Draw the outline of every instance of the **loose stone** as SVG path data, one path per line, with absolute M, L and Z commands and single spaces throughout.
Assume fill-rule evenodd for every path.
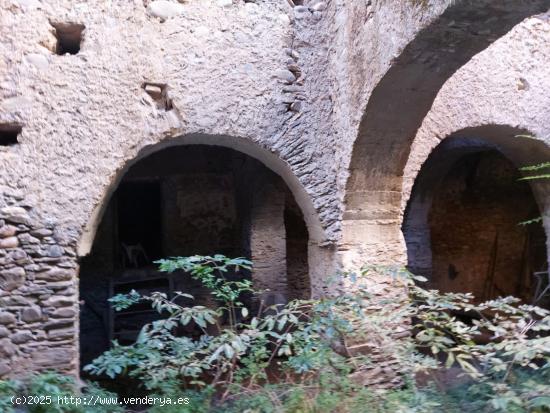
M 3 269 L 0 273 L 0 288 L 4 289 L 8 291 L 11 291 L 19 287 L 24 284 L 25 278 L 25 270 L 20 267 L 14 267 L 10 269 Z
M 326 9 L 327 5 L 325 2 L 319 2 L 315 4 L 311 7 L 312 12 L 313 11 L 318 11 L 318 12 L 322 11 Z
M 15 344 L 22 344 L 27 342 L 33 339 L 33 336 L 31 332 L 27 330 L 23 330 L 15 333 L 10 337 L 12 342 Z
M 169 1 L 161 0 L 150 2 L 148 8 L 150 13 L 154 16 L 165 20 L 172 17 L 183 13 L 185 8 L 181 4 Z
M 23 310 L 21 315 L 21 319 L 26 322 L 34 322 L 38 321 L 42 319 L 42 313 L 40 308 L 35 306 L 33 307 L 27 308 Z
M 0 249 L 2 249 L 17 248 L 19 245 L 19 241 L 17 237 L 7 237 L 9 238 L 0 239 Z
M 16 321 L 16 319 L 14 315 L 10 313 L 6 312 L 0 312 L 0 325 L 10 325 L 15 323 Z
M 0 228 L 0 238 L 4 238 L 11 237 L 15 235 L 17 231 L 17 227 L 10 225 L 6 225 L 1 227 Z
M 296 79 L 296 78 L 292 72 L 288 70 L 279 70 L 275 72 L 275 77 L 289 84 L 293 83 Z

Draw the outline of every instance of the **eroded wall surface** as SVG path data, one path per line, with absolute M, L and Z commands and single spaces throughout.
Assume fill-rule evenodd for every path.
M 183 144 L 208 144 L 229 147 L 256 158 L 284 179 L 303 214 L 309 236 L 308 264 L 312 290 L 322 292 L 324 280 L 343 260 L 333 254 L 338 243 L 341 250 L 358 247 L 358 243 L 342 246 L 341 240 L 345 192 L 353 146 L 372 93 L 402 53 L 415 36 L 448 8 L 446 0 L 426 2 L 374 0 L 366 2 L 306 1 L 304 6 L 290 7 L 288 0 L 259 0 L 252 2 L 217 0 L 180 2 L 138 1 L 0 0 L 0 124 L 22 124 L 18 145 L 0 146 L 0 281 L 0 375 L 16 375 L 24 371 L 53 367 L 74 372 L 78 365 L 78 257 L 88 253 L 111 194 L 131 164 L 160 149 Z M 546 126 L 530 127 L 547 116 L 542 95 L 549 78 L 543 64 L 548 58 L 548 20 L 533 18 L 477 57 L 468 69 L 457 72 L 444 88 L 446 98 L 438 98 L 416 140 L 406 178 L 412 180 L 434 142 L 464 124 L 476 123 L 463 107 L 473 109 L 485 101 L 484 122 L 493 116 L 532 129 L 539 136 L 548 136 Z M 61 23 L 85 25 L 79 53 L 56 55 L 55 26 Z M 373 233 L 365 241 L 380 256 L 403 257 L 399 231 Z M 526 87 L 518 88 L 516 73 L 527 71 Z M 536 111 L 527 113 L 527 101 L 536 100 Z M 477 67 L 495 67 L 476 78 Z M 515 75 L 493 76 L 494 69 Z M 161 101 L 151 91 L 162 87 Z M 506 104 L 511 100 L 522 108 L 518 111 Z M 374 211 L 386 207 L 374 202 Z M 360 208 L 371 209 L 368 199 Z M 496 102 L 503 92 L 506 99 Z

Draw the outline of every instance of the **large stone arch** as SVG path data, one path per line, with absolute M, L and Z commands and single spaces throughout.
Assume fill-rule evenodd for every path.
M 473 268 L 475 260 L 469 256 L 484 253 L 478 250 L 473 251 L 466 247 L 467 241 L 458 248 L 449 247 L 445 241 L 443 245 L 433 244 L 432 235 L 435 225 L 441 226 L 441 222 L 432 223 L 434 219 L 441 219 L 441 210 L 435 215 L 434 208 L 434 200 L 441 190 L 457 191 L 443 187 L 449 179 L 450 173 L 469 157 L 475 161 L 474 165 L 490 160 L 498 167 L 506 166 L 504 159 L 511 161 L 518 177 L 522 174 L 517 170 L 524 166 L 534 165 L 550 159 L 550 148 L 543 141 L 532 138 L 533 134 L 525 129 L 503 125 L 485 125 L 459 130 L 446 137 L 432 150 L 420 169 L 411 191 L 406 193 L 405 197 L 408 201 L 404 216 L 402 228 L 407 246 L 408 266 L 413 272 L 427 276 L 432 282 L 432 287 L 445 288 L 441 282 L 446 282 L 452 289 L 453 282 L 441 278 L 441 270 L 437 274 L 440 279 L 438 285 L 434 271 L 434 259 L 432 252 L 434 248 L 445 249 L 461 250 L 459 260 L 471 258 L 470 263 Z M 505 198 L 500 200 L 497 207 L 499 213 L 508 212 L 503 225 L 501 216 L 495 218 L 494 211 L 484 210 L 482 220 L 474 225 L 471 232 L 467 230 L 469 216 L 461 217 L 464 227 L 459 224 L 458 234 L 463 234 L 469 240 L 482 236 L 483 232 L 497 233 L 508 226 L 508 234 L 510 239 L 510 229 L 517 236 L 520 232 L 526 237 L 533 232 L 533 227 L 523 227 L 516 225 L 521 221 L 535 217 L 546 210 L 550 186 L 543 181 L 533 181 L 522 183 L 512 176 L 512 181 L 502 186 L 506 189 L 511 190 Z M 443 224 L 450 228 L 444 238 L 456 243 L 461 241 L 452 238 L 453 225 Z M 465 205 L 471 202 L 472 195 L 460 195 L 460 205 Z M 443 213 L 445 220 L 449 216 L 456 220 L 457 212 L 448 208 Z M 520 204 L 533 205 L 529 198 L 534 199 L 535 212 L 523 210 Z M 541 238 L 540 245 L 543 249 L 542 256 L 544 256 L 544 235 L 541 229 L 534 228 Z M 477 172 L 467 180 L 472 186 L 479 178 Z M 517 250 L 525 246 L 516 244 L 504 246 Z M 487 249 L 492 247 L 489 242 L 481 242 Z M 514 263 L 514 259 L 509 252 L 507 259 Z M 486 230 L 482 229 L 484 221 L 488 226 Z M 470 193 L 467 187 L 459 190 Z M 513 218 L 511 211 L 521 218 Z M 508 270 L 515 274 L 515 270 L 509 266 Z M 486 200 L 493 197 L 488 192 Z M 516 281 L 508 278 L 511 285 Z M 523 188 L 522 196 L 517 190 Z M 500 188 L 491 188 L 498 193 Z M 520 196 L 515 201 L 511 196 Z M 495 226 L 495 220 L 502 223 Z M 476 202 L 480 202 L 478 193 Z
M 320 294 L 325 267 L 317 258 L 324 255 L 322 227 L 305 192 L 286 164 L 270 152 L 247 140 L 226 136 L 192 134 L 177 137 L 143 148 L 134 159 L 128 161 L 119 169 L 94 212 L 78 248 L 81 261 L 79 278 L 82 308 L 80 315 L 81 362 L 85 364 L 97 356 L 97 350 L 106 349 L 111 339 L 131 339 L 132 330 L 119 332 L 106 305 L 106 298 L 128 283 L 156 282 L 160 287 L 175 291 L 188 288 L 200 304 L 210 305 L 211 297 L 199 286 L 184 277 L 163 278 L 151 261 L 162 256 L 221 253 L 230 256 L 248 256 L 255 262 L 250 277 L 257 289 L 269 290 L 261 296 L 267 302 L 283 302 L 296 296 L 308 298 Z M 150 198 L 159 208 L 146 213 L 142 212 L 150 203 L 143 193 L 150 193 L 152 187 L 157 194 Z M 140 228 L 138 237 L 121 236 L 125 228 Z M 134 264 L 128 257 L 128 247 L 141 251 Z M 305 227 L 301 233 L 289 232 L 289 225 Z M 287 213 L 290 209 L 295 219 L 287 225 Z M 158 230 L 151 230 L 151 225 L 156 225 Z M 141 208 L 134 208 L 138 201 Z
M 351 159 L 346 188 L 341 249 L 345 254 L 344 260 L 348 262 L 368 261 L 402 261 L 404 249 L 399 228 L 399 219 L 401 212 L 401 189 L 403 173 L 413 139 L 418 129 L 444 83 L 462 66 L 526 17 L 546 11 L 550 5 L 547 0 L 528 2 L 506 1 L 458 2 L 450 7 L 428 26 L 424 28 L 393 62 L 392 66 L 373 91 L 360 124 Z
M 84 256 L 89 252 L 99 223 L 104 212 L 106 204 L 122 178 L 131 166 L 140 160 L 156 152 L 173 146 L 190 145 L 210 145 L 226 147 L 243 153 L 258 160 L 282 178 L 294 196 L 304 215 L 304 219 L 307 225 L 311 241 L 320 245 L 326 240 L 324 230 L 310 197 L 305 190 L 286 162 L 273 153 L 259 145 L 247 139 L 221 135 L 193 134 L 187 134 L 144 147 L 134 158 L 124 163 L 116 172 L 105 191 L 102 201 L 95 206 L 88 222 L 84 228 L 78 244 L 78 256 Z

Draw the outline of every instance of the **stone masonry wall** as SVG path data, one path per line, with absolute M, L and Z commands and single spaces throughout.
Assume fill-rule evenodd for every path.
M 431 0 L 426 8 L 419 8 L 417 2 L 376 0 L 366 2 L 310 1 L 292 8 L 287 0 L 228 1 L 222 0 L 191 0 L 187 3 L 150 1 L 0 0 L 0 126 L 19 124 L 22 128 L 16 145 L 0 146 L 0 219 L 2 235 L 0 247 L 0 332 L 2 336 L 0 375 L 54 367 L 73 372 L 78 366 L 77 323 L 78 257 L 88 254 L 109 198 L 132 163 L 160 149 L 183 144 L 223 145 L 250 155 L 281 176 L 293 194 L 303 214 L 310 237 L 308 252 L 311 287 L 317 296 L 324 288 L 324 279 L 346 259 L 333 255 L 341 234 L 343 203 L 348 167 L 360 121 L 372 91 L 415 35 L 446 9 L 448 1 Z M 428 151 L 457 126 L 480 122 L 513 120 L 513 125 L 545 124 L 534 130 L 548 142 L 546 93 L 548 50 L 548 20 L 530 19 L 486 52 L 482 52 L 445 84 L 415 142 L 421 152 L 413 152 L 405 178 L 413 181 Z M 83 29 L 81 46 L 77 54 L 59 54 L 58 29 L 72 25 Z M 401 257 L 399 231 L 392 231 L 390 240 L 377 230 L 369 232 L 368 242 L 375 250 Z M 480 78 L 475 76 L 478 67 L 490 67 Z M 480 97 L 466 94 L 463 90 L 482 90 Z M 523 82 L 516 73 L 525 70 L 530 74 Z M 386 294 L 391 287 L 380 283 L 380 294 Z M 527 113 L 529 105 L 537 108 L 533 117 Z M 360 255 L 348 250 L 350 262 Z M 508 102 L 520 102 L 521 110 Z M 393 115 L 406 116 L 405 111 Z
M 65 231 L 52 220 L 40 220 L 29 205 L 25 202 L 23 194 L 14 192 L 9 196 L 5 193 L 0 205 L 0 376 L 21 374 L 36 369 L 56 369 L 67 372 L 74 372 L 78 362 L 78 349 L 76 345 L 78 300 L 77 275 L 78 267 L 75 261 L 75 251 L 76 239 L 75 234 Z

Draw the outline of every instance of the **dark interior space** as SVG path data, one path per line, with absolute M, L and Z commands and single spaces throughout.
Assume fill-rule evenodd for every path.
M 256 256 L 258 261 L 262 260 L 262 253 L 252 254 L 250 238 L 253 231 L 269 233 L 271 222 L 254 221 L 255 196 L 263 188 L 286 188 L 282 179 L 256 160 L 240 152 L 216 146 L 194 145 L 172 147 L 155 153 L 134 164 L 126 173 L 106 207 L 95 237 L 91 253 L 82 259 L 80 275 L 80 297 L 81 301 L 80 330 L 81 366 L 86 365 L 108 348 L 111 341 L 116 339 L 120 344 L 129 344 L 136 338 L 142 325 L 160 316 L 146 307 L 135 306 L 123 312 L 115 313 L 106 300 L 113 295 L 134 290 L 144 293 L 159 291 L 170 297 L 178 290 L 194 295 L 195 299 L 193 303 L 212 307 L 217 306 L 208 291 L 188 275 L 181 273 L 168 274 L 159 272 L 154 261 L 160 258 L 178 256 L 223 254 L 230 257 L 247 257 Z M 274 221 L 279 220 L 286 231 L 286 268 L 288 283 L 294 293 L 290 298 L 307 297 L 310 291 L 307 258 L 308 233 L 300 210 L 290 191 L 272 193 L 271 199 L 280 199 L 285 205 L 284 215 L 268 217 Z M 244 276 L 255 278 L 253 272 Z
M 455 149 L 453 154 L 435 151 L 423 167 L 415 184 L 406 213 L 403 228 L 409 254 L 409 267 L 413 272 L 426 276 L 429 280 L 429 286 L 445 292 L 472 292 L 478 301 L 511 295 L 517 296 L 525 302 L 548 306 L 548 298 L 537 297 L 538 278 L 548 270 L 545 233 L 541 222 L 522 226 L 523 222 L 540 216 L 539 209 L 528 182 L 520 180 L 521 174 L 515 166 L 496 149 Z
M 54 23 L 55 33 L 57 40 L 56 54 L 60 55 L 69 54 L 75 55 L 79 53 L 81 45 L 82 36 L 85 26 L 81 24 L 73 23 Z
M 22 126 L 17 124 L 0 124 L 0 146 L 9 146 L 14 145 L 18 143 L 18 137 L 22 130 Z

